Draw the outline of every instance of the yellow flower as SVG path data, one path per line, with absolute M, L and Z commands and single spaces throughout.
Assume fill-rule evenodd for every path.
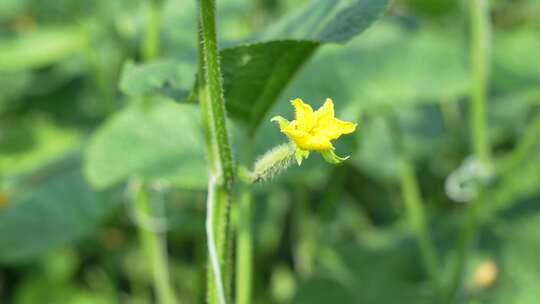
M 281 116 L 272 117 L 272 121 L 278 121 L 282 132 L 286 134 L 296 145 L 301 150 L 297 152 L 297 161 L 300 156 L 299 164 L 302 157 L 306 159 L 310 151 L 316 151 L 321 152 L 327 161 L 331 161 L 326 157 L 334 158 L 332 162 L 336 163 L 347 158 L 338 158 L 333 152 L 334 148 L 331 142 L 344 134 L 349 134 L 355 131 L 356 127 L 355 123 L 343 121 L 335 118 L 334 105 L 331 99 L 327 98 L 323 106 L 314 112 L 310 105 L 305 103 L 299 98 L 290 101 L 295 108 L 296 120 L 289 122 Z

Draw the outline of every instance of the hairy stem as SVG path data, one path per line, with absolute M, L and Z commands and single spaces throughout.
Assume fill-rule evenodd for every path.
M 226 125 L 225 104 L 223 93 L 216 31 L 215 0 L 199 0 L 199 14 L 198 18 L 199 30 L 199 55 L 198 92 L 206 138 L 206 143 L 209 168 L 209 186 L 213 186 L 209 190 L 209 197 L 207 208 L 212 209 L 208 214 L 213 218 L 207 218 L 207 223 L 211 223 L 212 228 L 207 226 L 209 250 L 215 246 L 218 263 L 213 263 L 211 258 L 209 264 L 207 294 L 209 303 L 222 303 L 230 297 L 230 251 L 229 218 L 230 201 L 234 172 L 231 148 L 229 142 L 229 136 Z M 223 286 L 223 290 L 219 290 L 219 286 Z

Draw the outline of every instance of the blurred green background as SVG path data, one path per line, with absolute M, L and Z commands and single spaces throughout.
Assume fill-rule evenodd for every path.
M 0 304 L 60 303 L 154 303 L 150 270 L 141 248 L 138 227 L 149 223 L 135 216 L 127 182 L 143 177 L 154 200 L 159 202 L 166 215 L 158 221 L 166 229 L 171 278 L 181 303 L 203 303 L 205 298 L 206 257 L 205 218 L 206 165 L 199 110 L 189 96 L 197 68 L 196 0 L 163 0 L 159 60 L 155 65 L 141 67 L 143 41 L 150 8 L 143 0 L 0 0 Z M 237 160 L 247 148 L 259 155 L 286 139 L 269 120 L 272 115 L 294 116 L 288 100 L 299 97 L 318 107 L 327 96 L 334 99 L 338 118 L 359 122 L 357 132 L 338 141 L 338 153 L 353 156 L 341 166 L 328 165 L 317 154 L 273 180 L 254 187 L 253 213 L 254 260 L 253 303 L 436 303 L 404 207 L 399 164 L 402 157 L 409 159 L 418 181 L 431 234 L 439 254 L 441 281 L 449 280 L 457 240 L 467 204 L 453 202 L 445 189 L 445 180 L 471 155 L 468 99 L 470 83 L 468 0 L 394 0 L 384 15 L 365 32 L 343 45 L 325 44 L 305 64 L 263 118 L 254 145 L 246 146 L 241 136 L 247 127 L 231 119 L 233 148 Z M 507 165 L 485 189 L 486 204 L 479 217 L 479 232 L 465 278 L 466 303 L 538 303 L 540 290 L 540 144 L 540 1 L 536 0 L 489 0 L 493 25 L 488 106 L 490 140 L 496 160 Z M 218 0 L 218 35 L 222 48 L 251 39 L 279 20 L 305 6 L 310 1 L 288 0 Z M 142 95 L 159 91 L 162 96 L 149 106 Z

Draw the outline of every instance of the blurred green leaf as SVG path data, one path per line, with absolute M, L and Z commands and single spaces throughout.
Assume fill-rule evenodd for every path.
M 46 252 L 52 248 L 77 240 L 90 234 L 96 230 L 105 217 L 116 205 L 111 200 L 110 193 L 96 193 L 85 182 L 77 162 L 66 160 L 62 167 L 49 170 L 45 169 L 27 178 L 27 182 L 22 191 L 16 192 L 4 209 L 0 210 L 0 262 L 5 263 L 10 263 L 22 261 L 34 258 Z
M 412 31 L 401 28 L 391 23 L 380 23 L 358 40 L 355 40 L 345 48 L 334 46 L 326 47 L 306 66 L 283 94 L 287 98 L 300 96 L 313 101 L 323 100 L 327 97 L 333 97 L 337 108 L 349 115 L 366 110 L 393 108 L 397 111 L 405 104 L 436 103 L 454 100 L 466 94 L 469 86 L 469 75 L 466 49 L 460 37 L 435 29 Z M 348 104 L 345 109 L 339 104 Z
M 540 249 L 537 232 L 540 228 L 540 212 L 528 212 L 516 217 L 512 217 L 499 220 L 485 231 L 491 235 L 484 243 L 490 250 L 497 268 L 496 278 L 494 284 L 473 294 L 478 303 L 492 303 L 496 304 L 513 303 L 533 304 L 537 302 L 540 293 L 537 287 L 540 282 L 540 262 L 536 254 Z M 538 199 L 534 203 L 539 204 Z
M 25 94 L 30 88 L 33 78 L 31 73 L 24 71 L 18 72 L 12 72 L 10 73 L 0 72 L 0 87 L 2 87 L 2 91 L 0 93 L 0 114 L 15 109 L 20 102 L 19 98 Z
M 284 18 L 262 33 L 257 38 L 263 41 L 287 39 L 305 41 L 315 41 L 323 43 L 342 43 L 347 41 L 362 32 L 381 16 L 388 6 L 391 1 L 383 0 L 315 0 L 303 9 Z
M 0 135 L 0 171 L 3 176 L 12 176 L 26 172 L 30 172 L 42 165 L 52 161 L 76 146 L 80 143 L 81 132 L 73 128 L 66 128 L 59 125 L 46 116 L 38 115 L 29 115 L 20 119 L 7 120 L 7 118 L 1 126 L 3 131 Z
M 23 12 L 28 1 L 24 0 L 2 0 L 4 1 L 0 1 L 0 18 L 3 19 L 7 19 L 16 16 L 22 12 Z
M 532 28 L 521 28 L 517 30 L 497 32 L 494 38 L 494 46 L 493 51 L 494 55 L 493 78 L 496 87 L 500 89 L 523 89 L 524 86 L 538 87 L 538 82 L 540 79 L 540 64 L 537 58 L 540 47 L 540 40 L 538 39 L 539 31 Z
M 298 286 L 298 291 L 292 303 L 327 303 L 336 300 L 341 303 L 433 303 L 433 296 L 426 282 L 419 277 L 420 267 L 414 242 L 399 231 L 386 231 L 381 233 L 374 232 L 367 238 L 362 240 L 362 245 L 352 243 L 337 245 L 328 245 L 317 250 L 317 258 L 319 265 L 316 273 L 312 278 L 302 281 Z
M 205 165 L 203 137 L 199 117 L 199 113 L 193 105 L 181 105 L 159 100 L 151 100 L 156 102 L 136 104 L 126 108 L 112 116 L 108 121 L 97 130 L 91 139 L 85 155 L 84 172 L 90 183 L 97 188 L 106 188 L 119 183 L 133 176 L 138 176 L 148 178 L 165 178 L 177 185 L 192 188 L 204 188 L 207 182 Z
M 534 154 L 527 158 L 525 163 L 520 164 L 519 166 L 505 173 L 492 187 L 488 188 L 486 195 L 486 204 L 484 212 L 481 216 L 483 218 L 489 218 L 500 212 L 508 209 L 515 205 L 540 193 L 540 158 L 537 148 L 530 152 Z
M 148 94 L 157 94 L 169 97 L 176 100 L 184 100 L 189 93 L 187 88 L 193 83 L 195 70 L 193 66 L 188 64 L 172 60 L 159 60 L 161 61 L 144 64 L 136 64 L 132 62 L 127 62 L 122 71 L 119 85 L 121 90 L 128 95 L 132 96 L 136 96 Z
M 54 251 L 44 259 L 43 268 L 44 266 L 44 274 L 49 280 L 60 281 L 67 281 L 75 275 L 80 263 L 75 251 L 73 248 L 61 248 Z
M 0 40 L 0 71 L 16 71 L 43 67 L 54 63 L 78 52 L 86 45 L 88 37 L 87 32 L 80 27 L 69 27 L 57 27 L 43 28 L 15 38 L 7 40 L 7 39 Z

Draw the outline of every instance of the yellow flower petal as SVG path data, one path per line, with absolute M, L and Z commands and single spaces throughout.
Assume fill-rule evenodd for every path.
M 326 136 L 329 140 L 333 140 L 338 138 L 344 134 L 349 134 L 355 131 L 357 124 L 355 123 L 343 121 L 339 120 L 340 119 L 333 118 L 330 123 L 314 131 L 313 133 L 319 136 Z
M 334 118 L 334 106 L 333 101 L 329 98 L 327 98 L 325 102 L 314 114 L 317 120 L 318 125 L 319 124 L 324 124 Z
M 352 122 L 344 121 L 335 118 L 333 122 L 332 123 L 333 126 L 335 126 L 341 130 L 342 134 L 348 134 L 352 133 L 356 130 L 357 124 Z
M 336 139 L 342 135 L 354 132 L 356 128 L 356 123 L 344 121 L 335 118 L 334 105 L 331 99 L 327 98 L 324 104 L 318 110 L 314 112 L 311 106 L 305 103 L 299 98 L 290 101 L 295 108 L 296 116 L 296 120 L 286 124 L 286 120 L 279 117 L 272 119 L 280 122 L 281 131 L 287 135 L 301 150 L 308 150 L 325 151 L 335 149 L 330 141 Z
M 305 150 L 314 150 L 319 151 L 335 149 L 331 143 L 330 140 L 324 137 L 316 136 L 310 136 L 305 141 L 300 143 L 300 144 L 297 143 L 299 147 Z
M 331 143 L 327 138 L 319 136 L 314 136 L 311 134 L 302 130 L 296 129 L 293 124 L 297 121 L 294 122 L 286 128 L 281 131 L 286 134 L 298 147 L 304 150 L 321 150 L 332 149 L 333 147 Z
M 293 99 L 291 102 L 295 108 L 295 116 L 298 123 L 299 128 L 307 132 L 313 127 L 315 123 L 315 119 L 314 114 L 312 107 L 308 104 L 304 103 L 300 98 Z

